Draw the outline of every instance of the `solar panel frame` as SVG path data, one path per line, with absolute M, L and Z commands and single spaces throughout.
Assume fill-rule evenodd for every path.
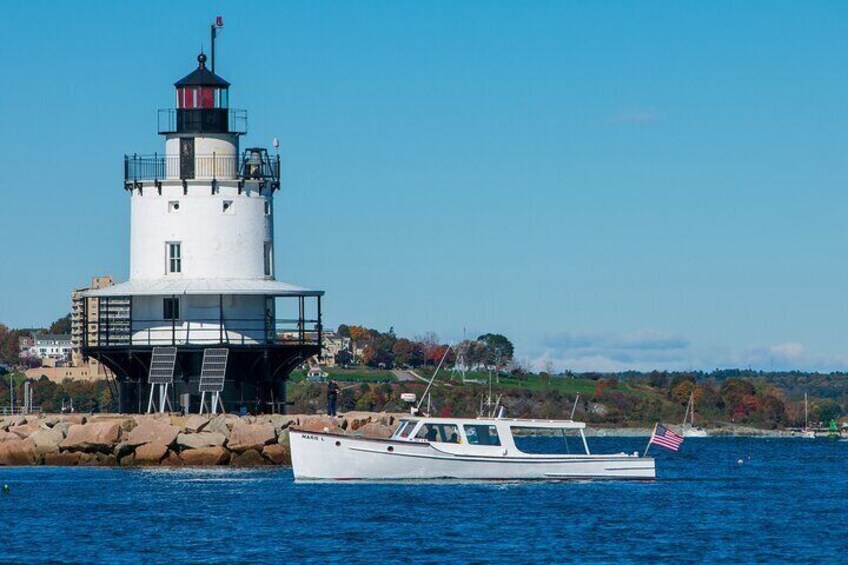
M 204 350 L 199 386 L 199 392 L 222 392 L 224 388 L 229 349 L 225 348 L 208 348 Z
M 148 378 L 148 383 L 152 385 L 157 384 L 161 385 L 173 383 L 175 364 L 177 353 L 177 347 L 154 347 L 152 354 Z

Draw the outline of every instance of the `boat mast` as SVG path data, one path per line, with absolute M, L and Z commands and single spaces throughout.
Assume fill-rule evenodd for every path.
M 449 344 L 442 357 L 420 400 L 416 408 L 416 412 L 419 412 L 422 404 L 427 396 L 448 354 L 452 347 L 452 344 Z M 428 413 L 430 408 L 430 402 L 428 399 Z
M 809 429 L 808 418 L 808 406 L 807 393 L 805 392 L 804 396 L 805 416 L 805 430 Z
M 694 390 L 693 390 L 690 395 L 690 423 L 693 428 L 695 427 L 694 420 L 695 401 L 694 400 Z

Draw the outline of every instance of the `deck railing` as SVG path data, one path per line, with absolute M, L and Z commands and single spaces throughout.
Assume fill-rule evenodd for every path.
M 225 180 L 239 179 L 244 180 L 267 180 L 279 182 L 280 174 L 280 157 L 276 155 L 271 156 L 266 153 L 259 155 L 247 153 L 243 155 L 196 155 L 190 162 L 188 168 L 179 155 L 140 155 L 136 154 L 124 156 L 124 175 L 125 183 L 134 183 L 149 181 L 198 179 Z
M 88 331 L 83 334 L 83 347 L 120 347 L 172 345 L 176 346 L 195 345 L 320 345 L 322 327 L 319 319 L 227 319 L 222 322 L 218 319 L 168 320 L 161 319 L 102 320 L 87 322 Z

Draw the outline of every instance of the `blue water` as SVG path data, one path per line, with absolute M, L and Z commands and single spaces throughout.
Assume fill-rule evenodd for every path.
M 790 439 L 688 439 L 678 454 L 656 450 L 659 479 L 654 482 L 383 484 L 294 484 L 290 470 L 175 469 L 135 470 L 83 468 L 0 468 L 0 482 L 9 483 L 12 493 L 0 496 L 0 563 L 336 563 L 409 563 L 662 562 L 667 563 L 844 562 L 848 551 L 848 442 Z M 597 438 L 591 443 L 596 451 L 644 449 L 644 439 Z

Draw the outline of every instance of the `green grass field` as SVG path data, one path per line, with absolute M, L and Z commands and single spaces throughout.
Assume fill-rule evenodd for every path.
M 501 386 L 524 388 L 535 391 L 554 390 L 564 393 L 585 395 L 594 393 L 597 385 L 597 381 L 586 379 L 574 379 L 566 377 L 552 377 L 545 379 L 534 373 L 523 378 L 518 379 L 511 377 L 501 377 L 500 382 Z

